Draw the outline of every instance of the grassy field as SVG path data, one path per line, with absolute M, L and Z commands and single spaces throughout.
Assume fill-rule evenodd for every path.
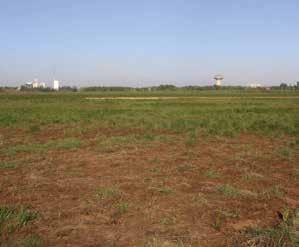
M 0 93 L 0 246 L 108 246 L 180 247 L 199 246 L 296 246 L 299 242 L 299 179 L 299 91 L 276 91 L 272 92 L 215 90 L 192 92 L 183 91 L 169 92 L 52 93 Z

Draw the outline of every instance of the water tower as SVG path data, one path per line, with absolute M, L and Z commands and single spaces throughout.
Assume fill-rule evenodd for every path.
M 221 86 L 222 80 L 225 78 L 221 75 L 217 75 L 214 77 L 215 83 L 216 86 Z

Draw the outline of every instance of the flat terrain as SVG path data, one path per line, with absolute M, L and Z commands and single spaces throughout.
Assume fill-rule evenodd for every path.
M 299 224 L 296 210 L 299 206 L 299 92 L 219 92 L 129 93 L 72 93 L 0 94 L 0 246 L 114 246 L 159 247 L 222 246 L 296 246 L 298 240 Z

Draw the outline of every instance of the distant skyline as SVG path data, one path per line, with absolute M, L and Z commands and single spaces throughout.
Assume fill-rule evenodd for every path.
M 294 83 L 299 80 L 299 0 L 293 0 L 184 0 L 153 0 L 149 1 L 135 0 L 112 0 L 108 1 L 94 0 L 54 0 L 50 1 L 30 0 L 11 0 L 9 1 L 0 1 L 0 86 L 14 86 L 37 78 L 51 86 L 55 76 L 63 85 L 86 86 L 150 86 L 168 82 L 178 86 L 189 85 L 202 85 L 213 84 L 213 76 L 220 73 L 224 75 L 223 85 L 247 85 L 251 83 L 260 83 L 264 85 L 277 85 L 281 83 Z

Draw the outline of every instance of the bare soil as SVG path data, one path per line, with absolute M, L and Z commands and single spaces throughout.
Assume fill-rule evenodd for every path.
M 50 150 L 44 154 L 20 152 L 12 156 L 0 152 L 0 160 L 17 164 L 16 169 L 0 169 L 0 205 L 27 205 L 39 214 L 38 219 L 29 227 L 15 234 L 14 239 L 29 233 L 39 234 L 44 240 L 46 246 L 174 246 L 180 242 L 187 246 L 230 246 L 231 239 L 241 231 L 249 227 L 273 227 L 278 221 L 277 213 L 286 207 L 293 208 L 299 207 L 298 152 L 294 149 L 289 157 L 279 155 L 280 148 L 284 147 L 294 138 L 285 136 L 281 138 L 267 137 L 245 134 L 233 138 L 219 137 L 199 136 L 197 141 L 191 145 L 186 144 L 184 136 L 171 133 L 163 133 L 173 137 L 171 142 L 154 141 L 147 143 L 130 143 L 114 150 L 102 150 L 96 140 L 113 136 L 122 136 L 143 132 L 139 130 L 128 130 L 103 129 L 95 129 L 78 136 L 84 143 L 80 148 L 68 150 Z M 19 129 L 1 129 L 2 145 L 17 145 L 28 140 L 40 143 L 65 137 L 64 130 L 58 127 L 54 127 L 37 132 L 26 139 L 29 134 Z M 219 189 L 224 185 L 231 185 L 239 192 L 231 194 L 222 193 Z M 99 191 L 113 188 L 118 193 L 99 196 Z M 212 171 L 218 176 L 208 175 L 206 171 Z M 2 241 L 7 240 L 8 236 L 2 236 Z M 280 194 L 272 188 L 279 188 Z

